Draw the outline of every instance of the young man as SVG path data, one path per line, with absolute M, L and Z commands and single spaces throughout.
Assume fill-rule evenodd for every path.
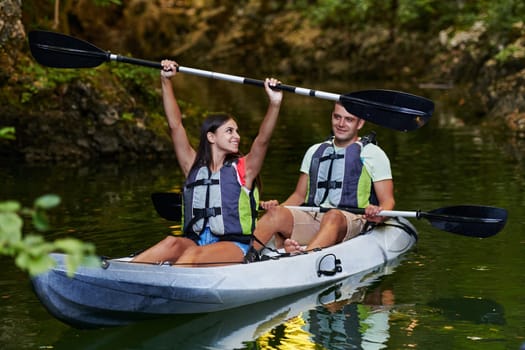
M 294 192 L 280 206 L 276 199 L 259 203 L 268 212 L 258 221 L 254 235 L 259 241 L 266 243 L 275 235 L 277 247 L 284 245 L 286 251 L 293 253 L 302 250 L 301 246 L 307 245 L 306 250 L 330 246 L 358 235 L 367 221 L 379 223 L 389 218 L 376 215 L 382 210 L 393 210 L 395 202 L 390 162 L 385 152 L 366 137 L 361 138 L 357 135 L 366 121 L 348 112 L 338 101 L 331 116 L 333 137 L 328 141 L 311 146 L 304 156 L 300 171 L 300 175 Z M 295 206 L 305 204 L 309 206 L 317 206 L 333 208 L 325 213 L 316 213 L 290 209 L 284 206 Z M 365 215 L 357 215 L 334 208 L 339 206 L 365 208 Z M 254 248 L 261 249 L 261 245 L 257 242 Z

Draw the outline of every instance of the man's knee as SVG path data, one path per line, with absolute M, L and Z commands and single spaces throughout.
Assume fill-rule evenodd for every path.
M 268 231 L 277 232 L 285 225 L 288 220 L 285 212 L 287 209 L 280 207 L 273 207 L 268 209 L 264 215 L 258 220 L 257 224 L 257 228 L 265 230 L 263 231 Z
M 328 210 L 323 216 L 321 221 L 321 225 L 322 225 L 327 222 L 334 223 L 338 225 L 346 225 L 346 219 L 343 213 L 339 210 Z

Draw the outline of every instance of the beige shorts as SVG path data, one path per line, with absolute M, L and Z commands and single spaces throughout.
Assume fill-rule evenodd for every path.
M 321 221 L 324 213 L 312 212 L 308 212 L 297 210 L 291 210 L 294 222 L 291 238 L 295 240 L 302 245 L 307 245 L 319 230 Z M 347 231 L 343 241 L 348 240 L 358 235 L 362 230 L 366 222 L 361 215 L 357 215 L 346 211 L 341 211 L 345 216 L 347 224 Z

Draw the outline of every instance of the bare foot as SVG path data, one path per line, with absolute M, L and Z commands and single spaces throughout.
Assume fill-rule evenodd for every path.
M 304 248 L 296 241 L 288 238 L 284 242 L 284 248 L 287 253 L 295 254 L 304 252 Z

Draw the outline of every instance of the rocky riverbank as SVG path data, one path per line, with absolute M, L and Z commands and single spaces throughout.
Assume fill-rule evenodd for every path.
M 221 67 L 221 71 L 255 77 L 259 73 L 290 77 L 298 85 L 302 79 L 378 79 L 407 82 L 407 84 L 441 88 L 461 84 L 468 87 L 469 95 L 461 97 L 478 116 L 491 115 L 491 122 L 505 127 L 520 137 L 525 137 L 525 25 L 516 23 L 508 33 L 492 33 L 482 21 L 466 29 L 446 28 L 437 32 L 399 30 L 387 24 L 365 26 L 357 32 L 340 25 L 320 25 L 302 14 L 271 2 L 249 1 L 241 3 L 225 1 L 219 6 L 211 6 L 205 2 L 127 0 L 124 5 L 95 6 L 93 1 L 80 0 L 75 2 L 62 1 L 62 21 L 57 29 L 116 52 L 156 60 L 169 56 L 203 69 Z M 34 161 L 82 160 L 103 157 L 171 157 L 171 146 L 165 133 L 158 102 L 158 90 L 147 85 L 150 78 L 116 74 L 110 69 L 97 71 L 96 76 L 85 73 L 55 73 L 51 76 L 35 63 L 28 50 L 27 33 L 34 28 L 52 29 L 52 24 L 44 19 L 52 17 L 52 6 L 46 3 L 30 1 L 4 0 L 0 6 L 0 96 L 3 102 L 0 106 L 0 127 L 15 126 L 16 140 L 0 140 L 0 157 L 14 157 Z M 81 79 L 73 74 L 82 74 Z

